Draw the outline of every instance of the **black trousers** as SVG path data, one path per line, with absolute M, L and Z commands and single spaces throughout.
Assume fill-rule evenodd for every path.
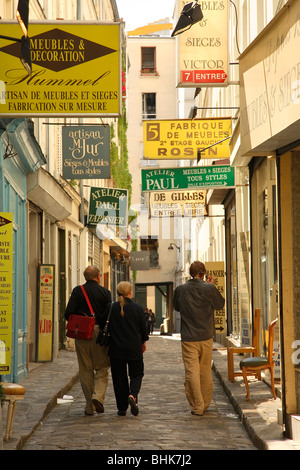
M 123 360 L 111 358 L 111 371 L 113 384 L 117 407 L 119 411 L 126 411 L 128 407 L 128 396 L 133 395 L 138 402 L 138 394 L 141 388 L 142 381 L 144 374 L 144 367 L 143 358 L 139 360 Z

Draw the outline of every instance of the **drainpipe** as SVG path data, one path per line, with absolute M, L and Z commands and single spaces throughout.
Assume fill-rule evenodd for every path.
M 80 179 L 80 191 L 81 201 L 80 216 L 80 220 L 83 225 L 84 225 L 84 198 L 83 185 L 83 181 L 84 180 Z M 79 22 L 82 18 L 82 7 L 81 0 L 77 0 L 77 20 L 79 20 Z M 78 120 L 79 125 L 82 121 L 82 120 L 80 117 Z

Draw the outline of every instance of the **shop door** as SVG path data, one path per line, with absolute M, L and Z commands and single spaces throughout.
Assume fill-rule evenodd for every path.
M 253 274 L 253 308 L 261 308 L 261 353 L 267 353 L 268 337 L 268 326 L 271 321 L 278 316 L 278 290 L 277 227 L 276 176 L 275 160 L 263 159 L 260 163 L 254 170 L 251 185 L 252 219 L 252 236 Z M 278 341 L 278 337 L 275 342 L 275 348 Z
M 135 293 L 134 302 L 142 306 L 144 309 L 147 308 L 147 286 L 145 285 L 135 285 Z
M 28 254 L 28 270 L 29 290 L 31 302 L 30 303 L 30 310 L 28 313 L 28 358 L 29 362 L 36 362 L 36 343 L 37 331 L 36 327 L 37 323 L 38 288 L 38 270 L 42 260 L 42 214 L 40 210 L 30 203 L 29 212 L 29 234 L 28 243 L 29 247 Z
M 66 239 L 65 230 L 59 228 L 58 235 L 58 248 L 59 254 L 58 267 L 59 273 L 58 271 L 59 280 L 58 293 L 59 301 L 58 299 L 59 309 L 59 349 L 62 349 L 64 347 L 65 335 L 65 322 L 64 313 L 66 306 Z
M 226 289 L 227 311 L 227 334 L 232 335 L 234 339 L 238 339 L 240 335 L 240 321 L 238 307 L 238 287 L 237 264 L 237 246 L 236 223 L 236 204 L 235 197 L 231 197 L 231 201 L 227 203 L 225 212 L 226 216 L 225 228 L 226 232 L 226 272 L 227 278 Z

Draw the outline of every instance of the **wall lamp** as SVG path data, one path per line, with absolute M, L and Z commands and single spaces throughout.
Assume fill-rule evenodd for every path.
M 173 250 L 174 249 L 173 246 L 175 246 L 179 251 L 180 253 L 180 247 L 178 246 L 174 243 L 170 243 L 169 248 L 168 246 L 168 250 Z
M 21 47 L 20 60 L 28 74 L 30 75 L 32 71 L 31 60 L 30 40 L 28 36 L 28 27 L 29 5 L 29 0 L 19 0 L 17 9 L 16 14 L 17 19 L 24 35 L 23 35 L 21 39 L 7 36 L 0 35 L 0 38 L 19 42 Z
M 185 4 L 182 10 L 178 21 L 171 35 L 173 37 L 178 35 L 188 30 L 195 24 L 202 20 L 203 14 L 200 6 L 196 1 L 192 1 L 192 2 Z
M 21 39 L 8 36 L 0 35 L 0 39 L 5 39 L 13 41 L 16 41 L 20 43 L 21 49 L 20 59 L 22 63 L 22 64 L 29 75 L 30 75 L 32 71 L 31 64 L 30 40 L 28 36 L 27 37 L 23 36 L 22 37 Z
M 196 0 L 186 4 L 182 10 L 178 21 L 171 35 L 173 37 L 182 33 L 189 29 L 195 24 L 199 22 L 203 19 L 203 14 L 200 6 Z M 237 8 L 235 4 L 232 0 L 229 0 L 234 7 L 235 11 L 236 19 L 236 43 L 239 54 L 241 54 L 237 40 L 238 36 L 238 17 Z

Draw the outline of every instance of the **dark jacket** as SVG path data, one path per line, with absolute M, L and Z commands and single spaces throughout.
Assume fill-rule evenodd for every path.
M 111 301 L 111 295 L 110 291 L 97 283 L 97 281 L 89 280 L 83 285 L 85 289 L 93 309 L 96 319 L 96 323 L 99 324 L 99 320 L 101 315 L 105 310 L 107 306 Z M 71 295 L 65 311 L 65 317 L 68 321 L 70 314 L 90 314 L 90 310 L 83 293 L 80 285 L 74 288 Z
M 145 315 L 142 307 L 134 302 L 130 299 L 126 297 L 124 308 L 124 317 L 122 317 L 120 313 L 121 309 L 119 302 L 113 303 L 109 324 L 109 328 L 111 336 L 109 348 L 109 356 L 116 359 L 133 360 L 138 360 L 142 358 L 142 344 L 149 339 L 147 331 Z M 104 327 L 109 311 L 109 307 L 108 307 L 101 318 L 99 324 L 101 329 Z
M 214 310 L 221 310 L 224 306 L 225 300 L 215 286 L 203 280 L 196 278 L 188 281 L 184 284 L 176 288 L 173 297 L 173 305 L 176 310 L 180 312 L 181 318 L 181 341 L 203 341 L 213 338 L 215 332 L 214 323 Z

